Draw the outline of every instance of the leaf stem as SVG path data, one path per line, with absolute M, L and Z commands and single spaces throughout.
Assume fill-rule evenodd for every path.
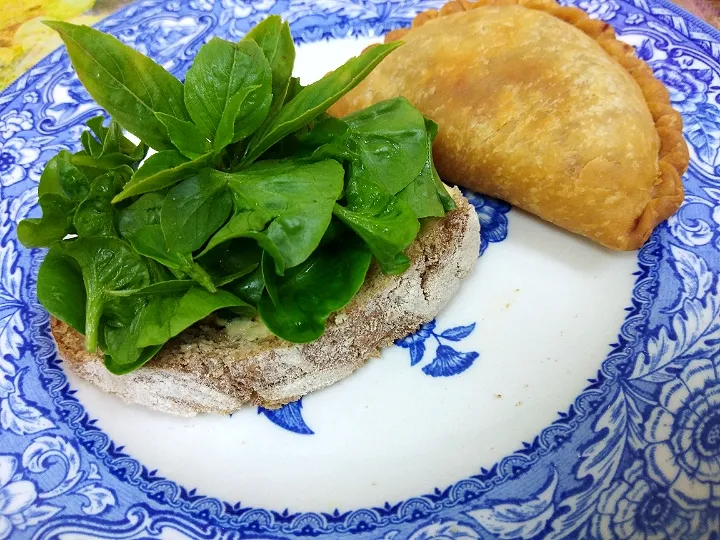
M 85 334 L 85 342 L 87 352 L 92 353 L 96 352 L 98 344 L 99 325 L 102 314 L 103 301 L 101 296 L 88 290 L 88 298 L 86 311 Z

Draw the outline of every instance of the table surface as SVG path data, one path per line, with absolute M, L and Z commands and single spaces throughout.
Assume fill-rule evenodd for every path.
M 0 92 L 16 78 L 61 44 L 59 37 L 40 22 L 45 18 L 53 18 L 81 24 L 93 24 L 133 0 L 10 0 L 6 0 L 0 13 Z M 720 0 L 673 0 L 679 5 L 720 29 Z

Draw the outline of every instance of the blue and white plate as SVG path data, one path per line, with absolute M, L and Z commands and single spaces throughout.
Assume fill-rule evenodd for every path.
M 26 250 L 16 242 L 16 222 L 37 211 L 36 185 L 45 161 L 60 149 L 76 150 L 84 121 L 99 111 L 77 80 L 63 49 L 51 54 L 0 95 L 0 538 L 218 538 L 499 539 L 531 538 L 718 539 L 720 527 L 720 33 L 662 0 L 576 1 L 594 16 L 610 22 L 669 87 L 674 106 L 682 112 L 693 159 L 686 177 L 686 204 L 636 253 L 611 253 L 491 199 L 469 194 L 482 223 L 482 246 L 476 270 L 438 319 L 340 383 L 277 411 L 247 409 L 230 416 L 172 417 L 122 403 L 65 373 L 48 329 L 48 316 L 35 299 L 35 277 L 43 252 Z M 147 1 L 131 4 L 99 25 L 181 77 L 200 46 L 213 35 L 236 40 L 270 12 L 288 19 L 299 46 L 297 70 L 305 83 L 317 78 L 391 29 L 408 24 L 416 12 L 438 6 L 438 0 L 263 0 L 247 3 L 234 0 Z

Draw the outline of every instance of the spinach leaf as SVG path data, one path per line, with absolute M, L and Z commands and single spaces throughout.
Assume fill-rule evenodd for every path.
M 267 114 L 270 105 L 271 93 L 271 72 L 270 67 L 260 47 L 252 40 L 233 43 L 218 38 L 214 38 L 201 48 L 186 76 L 184 94 L 185 103 L 194 122 L 205 137 L 211 141 L 216 134 L 223 114 L 233 98 L 242 90 L 251 87 L 257 87 L 243 99 L 236 99 L 232 106 L 237 109 L 235 116 L 235 133 L 242 132 L 245 125 L 252 126 L 250 133 L 259 126 Z
M 122 176 L 114 172 L 109 172 L 94 179 L 89 193 L 85 200 L 78 206 L 74 216 L 73 223 L 78 235 L 83 236 L 99 236 L 118 237 L 115 222 L 115 211 L 111 202 L 116 193 L 122 188 Z
M 332 160 L 310 163 L 288 160 L 284 161 L 263 161 L 238 173 L 228 174 L 216 172 L 215 176 L 223 179 L 231 189 L 234 202 L 234 213 L 228 222 L 210 239 L 206 251 L 231 239 L 241 237 L 252 238 L 275 259 L 276 269 L 279 274 L 305 260 L 317 247 L 330 222 L 334 203 L 341 195 L 343 184 L 344 170 L 340 164 Z
M 123 238 L 128 239 L 136 234 L 139 229 L 147 225 L 159 225 L 160 221 L 160 212 L 166 196 L 155 192 L 143 195 L 136 201 L 119 212 L 118 227 L 120 233 Z
M 73 232 L 72 220 L 75 203 L 64 197 L 53 193 L 48 193 L 39 197 L 38 201 L 42 211 L 42 217 L 23 219 L 17 226 L 17 237 L 24 246 L 30 248 L 47 247 L 56 242 L 61 240 L 68 234 Z
M 243 300 L 253 307 L 257 307 L 263 292 L 265 285 L 261 266 L 259 266 L 250 273 L 225 285 L 224 288 Z
M 397 194 L 397 198 L 409 206 L 417 218 L 436 217 L 442 217 L 445 213 L 445 209 L 436 184 L 432 168 L 434 167 L 430 158 L 417 178 Z
M 339 219 L 359 235 L 365 242 L 380 265 L 384 273 L 393 275 L 402 273 L 408 268 L 410 263 L 409 259 L 403 252 L 414 240 L 420 228 L 420 224 L 411 208 L 404 202 L 395 198 L 380 212 L 367 213 L 358 211 L 354 211 L 336 204 L 333 212 Z
M 90 187 L 90 183 L 87 177 L 72 163 L 73 155 L 66 151 L 62 151 L 49 160 L 44 169 L 39 182 L 38 191 L 39 196 L 50 193 L 60 195 L 77 203 L 83 200 L 89 192 Z
M 450 212 L 456 209 L 456 205 L 453 199 L 448 192 L 437 171 L 433 163 L 432 168 L 433 178 L 437 191 L 439 197 L 445 211 L 446 212 Z
M 269 255 L 264 254 L 262 266 L 266 289 L 258 303 L 258 311 L 265 325 L 276 335 L 285 340 L 296 343 L 305 343 L 315 340 L 323 334 L 328 316 L 348 304 L 361 288 L 371 261 L 371 255 L 366 246 L 351 237 L 344 241 L 318 248 L 304 263 L 288 270 L 283 277 L 277 275 Z
M 227 181 L 220 175 L 211 173 L 210 169 L 205 169 L 181 182 L 168 193 L 161 211 L 161 225 L 169 250 L 190 253 L 202 247 L 210 237 L 226 220 L 230 214 L 233 204 L 231 194 L 227 187 Z
M 80 269 L 86 290 L 86 315 L 85 322 L 86 350 L 93 353 L 97 347 L 102 318 L 109 291 L 140 288 L 150 284 L 148 271 L 141 257 L 126 243 L 116 238 L 92 237 L 80 237 L 70 240 L 65 240 L 55 245 L 61 254 L 75 259 Z
M 80 333 L 85 333 L 86 292 L 81 271 L 74 259 L 65 255 L 58 248 L 50 248 L 38 271 L 37 290 L 38 299 L 48 312 Z
M 359 56 L 351 59 L 331 73 L 314 83 L 304 88 L 289 102 L 283 106 L 278 115 L 264 130 L 256 133 L 247 148 L 243 160 L 246 165 L 254 161 L 273 145 L 287 135 L 308 123 L 320 113 L 325 111 L 334 103 L 358 84 L 382 59 L 399 46 L 402 42 L 394 42 L 389 44 L 379 45 L 368 50 Z
M 83 85 L 98 104 L 102 107 L 122 126 L 153 148 L 159 150 L 172 148 L 166 128 L 155 116 L 156 112 L 166 113 L 182 120 L 189 119 L 183 100 L 183 85 L 161 66 L 109 35 L 91 28 L 58 21 L 45 21 L 46 25 L 58 32 L 66 45 L 72 63 Z
M 288 23 L 282 21 L 278 15 L 271 15 L 250 30 L 243 40 L 252 40 L 258 44 L 270 66 L 272 81 L 271 87 L 272 99 L 266 122 L 271 122 L 285 101 L 289 87 L 295 59 L 295 49 Z
M 407 203 L 413 210 L 417 218 L 432 217 L 441 217 L 447 212 L 455 209 L 455 204 L 438 175 L 432 159 L 432 145 L 438 130 L 438 125 L 431 120 L 425 118 L 425 125 L 427 133 L 426 160 L 424 167 L 416 179 L 398 194 L 398 198 Z
M 216 288 L 210 276 L 201 266 L 194 262 L 191 254 L 172 250 L 168 246 L 159 224 L 151 225 L 140 226 L 128 238 L 134 250 L 141 255 L 154 260 L 171 269 L 186 274 L 209 291 L 214 292 Z
M 185 292 L 196 286 L 195 280 L 185 279 L 180 280 L 179 279 L 161 281 L 136 290 L 111 291 L 109 295 L 113 297 L 142 297 L 159 294 L 165 294 Z
M 130 296 L 124 297 L 113 295 L 106 301 L 104 312 L 101 348 L 105 353 L 105 366 L 120 366 L 139 365 L 138 360 L 145 355 L 143 348 L 137 346 L 137 337 L 140 330 L 141 319 L 140 318 L 147 301 L 145 297 Z
M 402 97 L 384 101 L 347 116 L 343 119 L 329 118 L 319 123 L 306 135 L 300 138 L 300 142 L 308 148 L 318 148 L 313 153 L 314 160 L 332 157 L 351 161 L 346 197 L 350 208 L 379 210 L 389 202 L 390 198 L 411 184 L 431 159 L 425 120 L 420 112 Z
M 123 191 L 113 199 L 113 203 L 117 203 L 130 197 L 166 188 L 174 185 L 190 175 L 211 165 L 215 157 L 214 152 L 209 152 L 191 161 L 187 161 L 178 151 L 172 150 L 167 153 L 160 152 L 150 157 L 136 172 L 131 179 L 124 187 Z
M 199 287 L 195 287 L 182 294 L 155 295 L 150 297 L 141 317 L 140 329 L 137 342 L 139 347 L 146 347 L 156 345 L 161 345 L 187 328 L 219 309 L 234 307 L 249 307 L 246 303 L 231 293 L 221 290 L 213 294 Z
M 38 188 L 39 204 L 42 210 L 42 217 L 24 219 L 18 225 L 17 232 L 19 240 L 27 247 L 46 247 L 55 242 L 61 240 L 67 235 L 75 232 L 73 225 L 73 217 L 75 210 L 80 202 L 86 198 L 90 190 L 90 183 L 86 176 L 71 162 L 73 156 L 68 152 L 62 151 L 49 160 L 41 176 Z
M 119 231 L 123 238 L 127 239 L 138 253 L 165 266 L 177 275 L 188 275 L 204 287 L 211 291 L 216 290 L 211 277 L 201 266 L 194 262 L 190 253 L 183 253 L 172 250 L 168 247 L 160 225 L 162 208 L 165 202 L 166 197 L 157 193 L 150 193 L 144 195 L 131 205 L 121 211 L 118 223 Z M 163 281 L 167 279 L 165 275 L 160 275 L 153 281 Z
M 190 159 L 195 159 L 210 151 L 210 143 L 195 125 L 191 122 L 179 119 L 173 116 L 162 113 L 156 113 L 156 117 L 163 123 L 167 129 L 169 138 L 175 147 L 184 155 Z
M 259 265 L 263 251 L 254 240 L 238 238 L 221 244 L 208 252 L 199 260 L 199 264 L 208 272 L 216 286 L 220 287 L 232 282 L 254 271 Z

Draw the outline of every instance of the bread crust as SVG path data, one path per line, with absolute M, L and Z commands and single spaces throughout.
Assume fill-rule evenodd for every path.
M 289 343 L 269 334 L 261 335 L 253 340 L 233 336 L 222 325 L 208 321 L 187 330 L 169 342 L 153 360 L 138 370 L 122 376 L 113 375 L 104 367 L 101 354 L 86 353 L 83 336 L 56 319 L 51 319 L 51 329 L 66 366 L 79 377 L 128 402 L 143 405 L 159 411 L 185 416 L 208 412 L 228 414 L 247 404 L 275 408 L 345 378 L 368 360 L 378 356 L 381 348 L 414 331 L 423 323 L 430 321 L 456 292 L 462 279 L 471 271 L 479 252 L 479 223 L 475 210 L 455 187 L 450 192 L 458 208 L 444 217 L 426 222 L 413 245 L 406 252 L 411 260 L 410 269 L 400 276 L 385 276 L 374 264 L 363 287 L 348 307 L 330 318 L 326 332 L 315 342 L 299 345 Z

